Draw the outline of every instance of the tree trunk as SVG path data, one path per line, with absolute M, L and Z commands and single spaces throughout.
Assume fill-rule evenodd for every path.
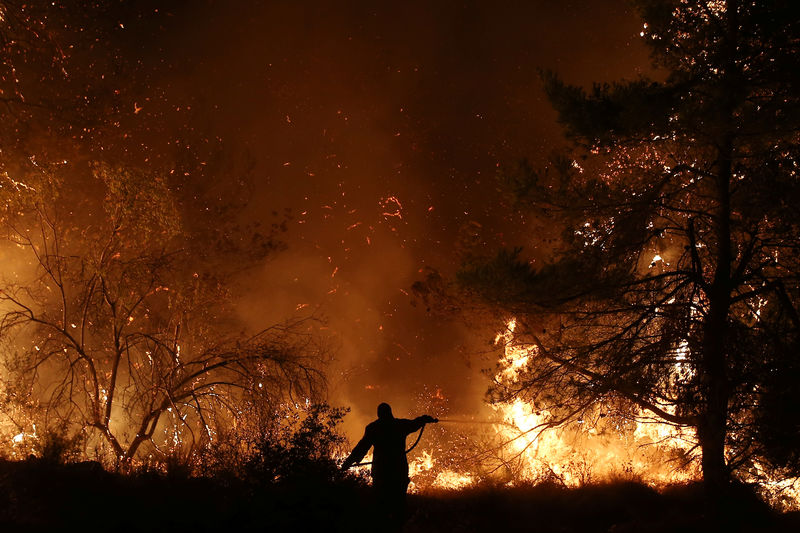
M 727 429 L 728 405 L 730 390 L 727 373 L 727 356 L 726 351 L 727 323 L 730 300 L 729 292 L 723 284 L 725 267 L 717 269 L 719 275 L 711 289 L 710 311 L 705 324 L 703 361 L 705 407 L 698 429 L 698 435 L 702 451 L 702 466 L 704 482 L 711 493 L 718 494 L 729 483 L 729 474 L 725 458 L 725 444 Z
M 698 435 L 702 452 L 702 465 L 704 481 L 711 495 L 718 496 L 729 482 L 730 477 L 725 458 L 725 447 L 730 389 L 727 372 L 728 358 L 727 350 L 728 322 L 731 300 L 731 286 L 732 258 L 730 208 L 730 182 L 732 175 L 732 164 L 733 148 L 732 135 L 728 133 L 723 140 L 719 149 L 718 169 L 716 183 L 719 204 L 715 219 L 718 246 L 716 257 L 713 281 L 707 294 L 709 301 L 709 312 L 705 320 L 702 365 L 703 375 L 704 409 L 698 429 Z
M 727 0 L 725 9 L 726 35 L 723 79 L 717 99 L 720 105 L 721 118 L 717 151 L 716 193 L 718 204 L 715 216 L 716 241 L 718 246 L 715 260 L 713 281 L 707 293 L 709 301 L 709 312 L 705 321 L 703 346 L 704 398 L 705 411 L 702 415 L 698 435 L 703 454 L 702 463 L 704 481 L 710 496 L 719 501 L 730 480 L 730 473 L 726 463 L 725 452 L 730 385 L 727 369 L 729 363 L 728 344 L 728 323 L 731 303 L 733 254 L 732 249 L 730 184 L 733 176 L 733 168 L 735 128 L 734 111 L 737 106 L 735 92 L 740 78 L 736 61 L 738 37 L 738 0 Z
M 705 409 L 698 427 L 698 435 L 702 453 L 702 468 L 704 481 L 710 492 L 717 493 L 729 483 L 729 474 L 725 458 L 725 444 L 727 429 L 727 423 L 729 388 L 725 370 L 725 360 L 724 345 L 725 327 L 718 324 L 707 324 L 705 355 L 706 364 Z

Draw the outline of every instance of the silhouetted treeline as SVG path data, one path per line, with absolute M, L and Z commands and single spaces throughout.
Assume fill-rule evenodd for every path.
M 0 527 L 5 531 L 62 531 L 73 530 L 201 532 L 209 531 L 308 531 L 361 532 L 372 531 L 371 494 L 365 482 L 353 476 L 332 478 L 321 471 L 276 482 L 265 478 L 199 477 L 145 470 L 125 475 L 106 472 L 95 462 L 59 464 L 38 458 L 20 462 L 0 461 Z M 780 514 L 770 510 L 745 487 L 734 488 L 724 515 L 712 515 L 699 485 L 676 486 L 660 492 L 636 483 L 618 482 L 571 489 L 552 484 L 512 487 L 484 486 L 456 492 L 441 492 L 410 496 L 410 516 L 405 531 L 424 533 L 501 531 L 508 533 L 527 531 L 548 532 L 705 532 L 709 531 L 790 532 L 800 527 L 800 514 Z

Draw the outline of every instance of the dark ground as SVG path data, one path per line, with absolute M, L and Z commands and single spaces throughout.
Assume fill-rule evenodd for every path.
M 243 481 L 161 475 L 152 472 L 129 475 L 110 474 L 94 463 L 55 465 L 39 459 L 20 462 L 0 462 L 0 531 L 168 531 L 173 533 L 216 531 L 385 531 L 370 520 L 368 486 L 353 478 L 332 482 L 309 478 L 296 479 L 277 485 Z M 409 519 L 404 530 L 409 533 L 459 532 L 639 532 L 706 532 L 711 531 L 800 532 L 800 513 L 775 514 L 745 489 L 735 491 L 714 520 L 714 511 L 697 485 L 681 486 L 658 492 L 639 484 L 622 482 L 568 489 L 551 484 L 510 489 L 485 487 L 455 492 L 412 495 L 409 500 Z

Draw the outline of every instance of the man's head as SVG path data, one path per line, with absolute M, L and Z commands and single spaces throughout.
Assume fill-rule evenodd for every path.
M 379 404 L 377 409 L 378 419 L 392 419 L 393 417 L 392 411 L 390 405 L 386 402 Z

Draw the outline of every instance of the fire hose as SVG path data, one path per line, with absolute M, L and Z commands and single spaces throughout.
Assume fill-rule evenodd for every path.
M 461 419 L 434 419 L 434 423 L 448 423 L 471 424 L 504 425 L 506 426 L 517 427 L 512 424 L 505 422 L 487 420 Z M 420 429 L 417 437 L 413 444 L 405 451 L 405 455 L 409 453 L 417 446 L 421 439 L 425 425 L 423 425 Z M 492 449 L 499 449 L 519 438 L 523 435 L 536 428 L 532 428 L 531 430 L 525 431 L 520 435 L 518 435 L 503 443 L 499 446 Z M 372 461 L 363 462 L 352 465 L 351 467 L 357 467 L 371 465 Z M 485 451 L 473 456 L 476 457 L 485 453 Z M 471 457 L 467 459 L 473 459 Z
M 515 425 L 507 422 L 487 420 L 461 419 L 433 419 L 438 423 L 474 424 L 501 425 L 517 428 Z M 500 445 L 466 458 L 457 463 L 462 463 L 483 455 L 488 452 L 502 448 L 526 434 L 537 429 L 541 430 L 542 426 L 540 425 L 525 431 L 521 431 L 520 434 L 513 437 L 501 443 Z M 420 428 L 417 439 L 414 442 L 404 453 L 409 454 L 420 442 L 425 425 Z M 372 461 L 356 463 L 353 467 L 372 465 Z

